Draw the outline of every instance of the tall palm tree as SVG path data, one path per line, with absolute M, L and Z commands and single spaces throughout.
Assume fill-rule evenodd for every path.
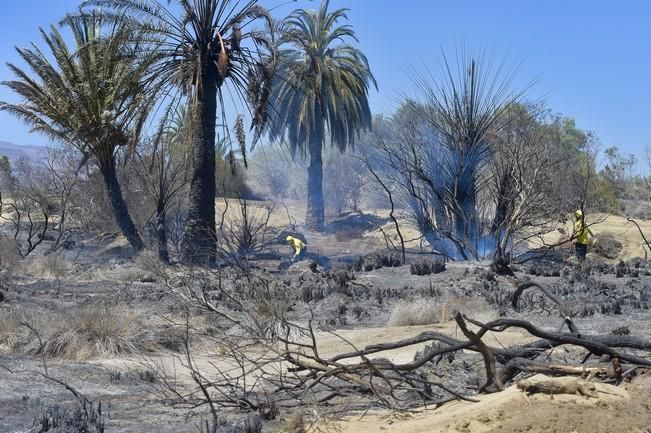
M 260 127 L 266 119 L 265 110 L 273 64 L 273 44 L 268 38 L 270 33 L 249 27 L 260 20 L 270 29 L 271 16 L 256 0 L 180 0 L 163 2 L 158 0 L 87 0 L 82 7 L 99 7 L 116 17 L 127 15 L 139 23 L 146 35 L 149 47 L 157 57 L 157 62 L 151 73 L 153 86 L 163 89 L 177 87 L 189 95 L 191 112 L 192 172 L 190 188 L 190 205 L 183 243 L 183 254 L 186 262 L 213 262 L 216 253 L 215 186 L 215 133 L 217 116 L 221 117 L 221 124 L 227 124 L 224 102 L 225 96 L 233 95 L 247 101 L 254 127 Z M 176 9 L 182 11 L 179 18 L 175 13 Z
M 17 48 L 18 55 L 29 65 L 31 74 L 12 64 L 7 65 L 16 76 L 15 80 L 1 83 L 21 97 L 21 102 L 16 104 L 0 102 L 0 110 L 11 112 L 31 126 L 32 130 L 43 134 L 56 141 L 72 144 L 84 155 L 84 162 L 94 162 L 102 174 L 111 205 L 119 228 L 136 250 L 144 249 L 143 242 L 129 214 L 116 173 L 116 153 L 122 148 L 133 147 L 138 140 L 140 132 L 150 110 L 150 105 L 141 85 L 141 79 L 149 67 L 148 62 L 136 60 L 133 52 L 125 48 L 126 44 L 135 34 L 125 21 L 117 21 L 108 28 L 106 36 L 101 34 L 105 27 L 101 16 L 92 14 L 74 18 L 68 16 L 62 23 L 71 31 L 76 47 L 72 49 L 68 47 L 63 36 L 56 27 L 52 26 L 49 33 L 41 29 L 41 33 L 52 60 L 35 45 L 26 49 Z
M 337 147 L 342 151 L 353 145 L 361 130 L 370 129 L 372 118 L 368 102 L 369 84 L 377 86 L 366 57 L 361 51 L 350 44 L 349 40 L 358 41 L 351 25 L 339 25 L 339 21 L 347 18 L 347 9 L 328 10 L 330 0 L 324 0 L 317 11 L 298 9 L 291 13 L 281 24 L 282 34 L 279 39 L 278 70 L 269 100 L 273 106 L 269 111 L 269 135 L 272 140 L 286 140 L 293 155 L 299 152 L 310 157 L 310 164 L 308 168 L 308 197 L 306 217 L 306 225 L 312 230 L 323 230 L 324 220 L 322 150 L 328 134 L 330 138 L 330 144 Z

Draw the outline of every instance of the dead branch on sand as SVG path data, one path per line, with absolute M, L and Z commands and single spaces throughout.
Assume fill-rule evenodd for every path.
M 439 405 L 452 400 L 472 400 L 473 390 L 451 386 L 446 371 L 437 375 L 436 367 L 443 356 L 482 354 L 487 382 L 476 390 L 480 393 L 498 392 L 521 374 L 540 372 L 550 375 L 576 375 L 607 380 L 621 378 L 621 371 L 650 367 L 651 340 L 630 336 L 580 334 L 572 322 L 569 333 L 550 332 L 527 321 L 503 318 L 483 324 L 458 312 L 455 319 L 464 336 L 461 340 L 431 330 L 410 338 L 358 348 L 339 334 L 329 333 L 351 348 L 348 352 L 325 355 L 319 344 L 321 333 L 314 330 L 314 317 L 305 323 L 295 323 L 287 319 L 286 313 L 295 301 L 281 282 L 244 269 L 194 269 L 160 278 L 194 310 L 200 310 L 215 317 L 217 331 L 214 338 L 222 356 L 217 360 L 213 357 L 202 365 L 192 352 L 191 340 L 196 333 L 188 320 L 185 356 L 180 360 L 189 372 L 196 389 L 186 392 L 170 388 L 168 396 L 187 407 L 209 406 L 214 413 L 218 406 L 258 412 L 264 419 L 273 419 L 281 409 L 302 406 L 323 407 L 337 399 L 341 402 L 354 402 L 354 408 L 385 407 L 395 410 L 407 410 L 422 405 Z M 616 376 L 609 374 L 610 364 L 575 364 L 546 360 L 544 354 L 560 346 L 572 346 L 598 356 L 607 355 L 618 367 Z M 481 340 L 488 332 L 500 333 L 510 329 L 522 330 L 539 339 L 526 344 L 509 347 L 491 347 Z M 381 356 L 389 350 L 420 347 L 424 343 L 430 344 L 411 361 L 398 363 Z M 563 314 L 563 301 L 553 298 Z

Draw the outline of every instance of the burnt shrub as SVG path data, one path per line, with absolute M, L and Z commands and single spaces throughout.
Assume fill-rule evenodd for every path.
M 94 404 L 93 402 L 81 401 L 76 409 L 70 410 L 58 405 L 46 408 L 44 412 L 38 417 L 34 421 L 31 433 L 104 433 L 105 427 L 106 416 L 102 411 L 102 407 L 101 403 Z
M 402 265 L 401 257 L 398 253 L 392 252 L 385 253 L 381 252 L 375 252 L 359 258 L 358 260 L 353 263 L 352 267 L 356 272 L 365 271 L 370 271 L 386 267 L 398 267 Z
M 339 242 L 343 242 L 352 240 L 357 239 L 362 239 L 364 232 L 362 228 L 353 226 L 344 226 L 338 227 L 335 231 L 335 239 Z
M 344 270 L 338 270 L 331 273 L 332 278 L 335 282 L 338 287 L 346 287 L 347 283 L 355 279 L 354 275 L 352 272 Z
M 420 276 L 425 275 L 436 274 L 445 271 L 446 267 L 445 262 L 438 260 L 424 259 L 426 260 L 420 260 L 410 265 L 410 273 L 413 275 L 418 275 Z
M 622 261 L 620 260 L 615 269 L 616 278 L 621 278 L 623 277 L 630 272 L 627 265 Z
M 613 236 L 606 236 L 602 235 L 595 241 L 592 247 L 592 251 L 597 254 L 603 257 L 610 259 L 616 259 L 619 255 L 623 249 L 623 244 Z

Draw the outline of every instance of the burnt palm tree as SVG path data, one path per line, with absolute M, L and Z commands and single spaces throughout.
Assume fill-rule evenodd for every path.
M 270 40 L 271 16 L 256 0 L 181 0 L 164 2 L 156 0 L 87 0 L 83 7 L 102 7 L 105 12 L 115 17 L 128 16 L 138 23 L 145 35 L 148 51 L 156 56 L 156 66 L 151 70 L 152 86 L 167 94 L 175 87 L 187 95 L 190 102 L 190 130 L 192 169 L 189 212 L 183 242 L 183 253 L 185 262 L 213 262 L 216 253 L 215 200 L 216 191 L 215 166 L 216 117 L 221 117 L 221 124 L 229 123 L 224 108 L 224 100 L 231 95 L 246 102 L 254 127 L 259 128 L 266 120 L 265 110 L 273 66 L 273 44 Z M 266 27 L 262 30 L 252 28 L 253 24 L 261 21 Z M 227 137 L 229 128 L 224 128 Z
M 310 158 L 308 170 L 308 197 L 306 217 L 306 225 L 312 230 L 322 230 L 324 225 L 323 172 L 322 151 L 327 135 L 331 144 L 343 151 L 354 144 L 361 130 L 371 129 L 372 117 L 368 102 L 369 88 L 371 84 L 377 87 L 365 55 L 348 41 L 358 41 L 351 25 L 340 25 L 339 21 L 347 19 L 347 9 L 328 11 L 329 1 L 324 0 L 318 11 L 298 9 L 291 13 L 281 24 L 282 33 L 279 39 L 278 68 L 270 100 L 273 106 L 269 111 L 269 135 L 272 140 L 287 141 L 293 156 L 299 153 Z
M 150 104 L 141 84 L 141 79 L 150 66 L 147 60 L 137 60 L 133 51 L 125 48 L 134 35 L 133 29 L 124 21 L 118 20 L 107 28 L 100 15 L 91 14 L 73 18 L 69 16 L 61 23 L 70 30 L 76 46 L 71 49 L 55 25 L 47 32 L 41 29 L 42 36 L 49 52 L 49 56 L 35 45 L 26 49 L 17 48 L 18 55 L 29 65 L 29 73 L 12 64 L 7 65 L 16 76 L 15 80 L 1 83 L 20 97 L 20 103 L 0 103 L 0 110 L 11 112 L 31 126 L 32 130 L 43 134 L 55 141 L 71 144 L 82 153 L 84 163 L 91 162 L 97 166 L 102 175 L 117 224 L 132 246 L 138 251 L 144 248 L 143 242 L 129 214 L 116 173 L 116 154 L 123 148 L 132 148 L 137 143 L 141 129 L 150 111 Z
M 482 190 L 486 189 L 489 178 L 486 174 L 493 151 L 489 141 L 489 134 L 503 129 L 507 122 L 506 108 L 516 103 L 531 86 L 531 83 L 521 90 L 511 87 L 518 68 L 506 68 L 504 63 L 496 65 L 482 55 L 472 58 L 462 50 L 457 53 L 457 65 L 449 64 L 447 57 L 443 54 L 442 80 L 434 81 L 422 76 L 416 79 L 416 86 L 425 99 L 425 119 L 434 132 L 438 146 L 437 153 L 430 158 L 428 172 L 437 194 L 453 216 L 453 231 L 456 237 L 475 258 L 478 254 L 481 232 L 479 217 L 478 198 Z
M 185 105 L 174 106 L 170 105 L 162 117 L 159 128 L 149 141 L 149 145 L 145 152 L 137 154 L 137 160 L 134 167 L 138 175 L 155 206 L 155 213 L 152 224 L 155 229 L 159 259 L 164 263 L 169 263 L 170 259 L 168 247 L 168 231 L 167 216 L 180 192 L 187 187 L 185 147 L 183 143 L 187 121 Z

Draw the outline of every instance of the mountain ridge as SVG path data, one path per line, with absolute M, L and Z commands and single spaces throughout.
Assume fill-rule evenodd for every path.
M 0 140 L 0 156 L 3 155 L 7 156 L 11 161 L 15 161 L 22 157 L 26 157 L 31 160 L 38 161 L 43 159 L 47 150 L 47 146 L 21 145 L 2 140 Z

